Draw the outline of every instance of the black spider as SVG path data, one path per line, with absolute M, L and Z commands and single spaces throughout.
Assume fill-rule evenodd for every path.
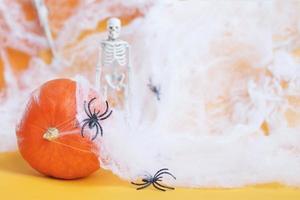
M 84 129 L 88 124 L 89 129 L 94 129 L 92 128 L 96 127 L 96 133 L 94 137 L 91 139 L 93 140 L 97 137 L 99 133 L 99 128 L 100 130 L 101 137 L 103 135 L 103 131 L 100 121 L 107 119 L 112 113 L 112 110 L 108 113 L 109 106 L 107 100 L 106 103 L 106 109 L 102 114 L 98 114 L 100 113 L 100 109 L 97 113 L 95 109 L 94 110 L 93 114 L 90 107 L 91 105 L 91 103 L 97 98 L 92 98 L 89 102 L 87 106 L 86 105 L 86 101 L 84 101 L 84 108 L 86 115 L 87 113 L 88 118 L 83 120 L 82 122 L 84 123 L 81 129 L 81 134 L 83 138 L 84 136 Z
M 150 77 L 149 82 L 147 85 L 152 92 L 156 95 L 158 102 L 160 99 L 160 95 L 161 91 L 160 93 L 160 87 L 159 86 L 155 86 L 152 82 L 151 78 Z
M 149 175 L 145 175 L 145 179 L 144 177 L 142 180 L 143 183 L 139 183 L 131 182 L 133 185 L 137 185 L 138 186 L 137 190 L 143 189 L 151 185 L 151 184 L 157 189 L 162 191 L 166 191 L 166 189 L 169 189 L 174 190 L 175 188 L 163 185 L 160 183 L 158 182 L 161 182 L 163 177 L 162 175 L 165 174 L 169 175 L 176 180 L 176 177 L 172 174 L 170 172 L 169 173 L 167 168 L 163 168 L 156 172 L 154 176 Z

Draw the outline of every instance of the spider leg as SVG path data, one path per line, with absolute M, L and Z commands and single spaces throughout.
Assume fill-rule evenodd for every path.
M 158 92 L 157 95 L 157 100 L 160 100 L 160 92 Z
M 98 117 L 99 112 L 100 114 L 100 109 L 97 113 L 95 113 Z
M 131 182 L 131 184 L 139 186 L 143 186 L 147 184 L 148 184 L 148 182 L 144 183 L 139 183 Z
M 141 187 L 137 188 L 137 190 L 140 190 L 145 188 L 151 185 L 151 182 L 148 183 Z
M 153 176 L 147 172 L 146 173 L 144 176 L 146 180 L 150 180 L 153 179 Z
M 107 100 L 106 102 L 106 109 L 103 113 L 99 115 L 99 118 L 103 116 L 107 113 L 109 107 L 108 102 Z
M 88 110 L 90 115 L 92 116 L 91 107 L 90 109 L 91 103 L 97 98 L 95 97 L 91 99 L 88 104 Z
M 96 123 L 95 127 L 96 125 L 96 133 L 94 137 L 93 136 L 92 141 L 97 138 L 99 131 L 98 124 Z
M 159 170 L 158 170 L 154 176 L 155 178 L 160 172 L 164 171 L 168 171 L 168 168 L 163 168 Z
M 85 112 L 88 116 L 89 117 L 91 118 L 92 117 L 88 110 L 87 111 L 86 105 L 86 101 L 84 101 L 84 108 Z
M 80 122 L 83 123 L 90 121 L 90 119 L 88 118 L 83 120 Z
M 157 182 L 154 183 L 163 188 L 165 188 L 169 189 L 174 190 L 175 188 L 163 185 Z
M 168 172 L 162 171 L 164 172 L 160 172 L 160 173 L 156 175 L 156 177 L 160 176 L 164 174 L 168 174 L 169 175 L 176 180 L 176 177 L 172 174 L 169 172 Z
M 158 177 L 156 177 L 156 181 L 163 181 L 161 179 L 164 177 L 160 176 Z
M 57 125 L 56 124 L 56 128 L 61 128 L 65 125 L 69 125 L 67 124 L 75 120 L 77 118 L 74 117 L 61 123 Z
M 157 189 L 165 192 L 166 190 L 159 187 L 159 185 L 158 187 L 154 181 L 152 184 L 156 189 Z
M 99 119 L 100 120 L 104 120 L 108 118 L 112 113 L 112 109 L 109 114 L 106 116 Z
M 152 179 L 153 177 L 149 174 L 145 174 L 147 175 L 143 175 L 146 177 L 142 179 L 144 182 Z
M 86 125 L 88 125 L 89 122 L 88 121 L 84 123 L 81 129 L 81 136 L 84 137 L 84 136 L 83 132 Z
M 99 124 L 101 123 L 96 124 L 99 126 L 100 131 L 100 135 L 103 136 L 103 130 L 101 125 Z

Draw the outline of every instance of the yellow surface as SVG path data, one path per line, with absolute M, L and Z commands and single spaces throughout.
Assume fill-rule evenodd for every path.
M 93 199 L 97 200 L 106 199 L 128 199 L 132 200 L 137 199 L 139 200 L 144 199 L 154 200 L 165 199 L 187 199 L 185 200 L 196 199 L 203 200 L 212 199 L 233 200 L 238 199 L 247 200 L 245 199 L 284 200 L 300 200 L 300 189 L 295 189 L 273 184 L 251 187 L 240 189 L 180 189 L 178 188 L 174 191 L 163 192 L 157 191 L 152 188 L 148 188 L 144 190 L 137 191 L 132 185 L 119 179 L 107 171 L 100 170 L 94 174 L 86 178 L 78 180 L 70 181 L 58 180 L 42 176 L 29 167 L 23 160 L 19 153 L 0 153 L 0 200 L 10 200 L 19 199 L 23 200 L 30 199 L 54 200 L 58 199 L 79 200 L 86 200 Z

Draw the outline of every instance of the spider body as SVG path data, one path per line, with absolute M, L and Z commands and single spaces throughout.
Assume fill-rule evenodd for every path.
M 154 176 L 149 175 L 145 175 L 145 177 L 141 179 L 142 183 L 140 183 L 130 182 L 134 185 L 138 186 L 137 190 L 140 190 L 145 188 L 151 185 L 152 185 L 157 189 L 161 191 L 166 191 L 166 189 L 169 189 L 174 190 L 175 188 L 163 185 L 161 182 L 162 182 L 163 175 L 165 174 L 170 176 L 176 180 L 176 177 L 172 174 L 170 172 L 169 173 L 167 168 L 162 168 L 156 172 Z
M 158 101 L 160 100 L 160 96 L 161 92 L 160 91 L 160 87 L 153 84 L 151 79 L 149 79 L 149 83 L 146 85 L 149 87 L 150 91 L 154 93 L 155 94 Z
M 96 125 L 98 121 L 98 116 L 96 114 L 92 114 L 91 118 L 89 119 L 88 124 L 89 128 L 91 129 L 96 126 Z
M 87 107 L 86 104 L 86 100 L 84 103 L 84 108 L 85 112 L 88 117 L 82 121 L 83 123 L 83 125 L 81 129 L 81 134 L 83 138 L 84 136 L 84 130 L 87 125 L 89 129 L 93 129 L 96 128 L 96 133 L 92 140 L 96 139 L 97 135 L 98 136 L 100 130 L 100 134 L 101 136 L 103 135 L 103 131 L 100 121 L 107 119 L 112 113 L 112 111 L 108 112 L 109 108 L 108 102 L 106 100 L 106 108 L 104 112 L 100 114 L 99 115 L 100 111 L 96 112 L 95 108 L 92 113 L 91 108 L 91 106 L 92 102 L 97 98 L 92 98 L 88 103 Z

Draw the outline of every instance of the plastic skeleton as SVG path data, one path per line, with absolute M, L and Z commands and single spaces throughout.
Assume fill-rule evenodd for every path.
M 43 28 L 47 38 L 48 44 L 51 50 L 52 55 L 55 57 L 57 57 L 57 53 L 54 44 L 53 39 L 50 28 L 48 20 L 48 10 L 44 2 L 44 0 L 34 0 L 34 2 L 37 12 L 40 23 Z
M 101 42 L 101 56 L 101 64 L 99 60 L 96 67 L 96 88 L 101 91 L 105 99 L 107 99 L 112 95 L 116 94 L 119 92 L 124 92 L 126 103 L 126 109 L 129 109 L 129 92 L 130 64 L 130 47 L 128 43 L 119 39 L 121 28 L 121 21 L 117 18 L 110 18 L 107 23 L 108 38 Z

